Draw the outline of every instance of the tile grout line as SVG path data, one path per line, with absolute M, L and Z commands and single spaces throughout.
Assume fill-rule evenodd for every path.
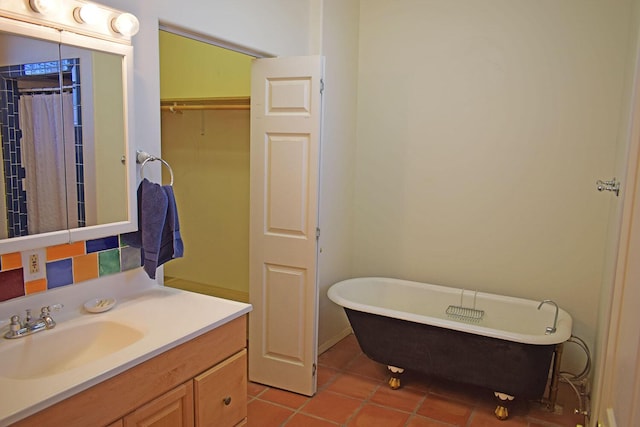
M 408 419 L 402 426 L 408 427 L 413 419 L 423 419 L 435 421 L 448 426 L 454 425 L 436 419 L 419 414 L 418 411 L 433 392 L 428 389 L 418 401 L 411 412 L 388 405 L 371 401 L 372 397 L 386 384 L 376 375 L 370 375 L 360 372 L 353 372 L 349 369 L 355 367 L 357 358 L 364 353 L 355 351 L 356 354 L 345 363 L 339 364 L 339 366 L 317 363 L 323 367 L 329 369 L 332 373 L 321 387 L 319 387 L 316 394 L 325 391 L 359 401 L 359 405 L 343 424 L 317 415 L 304 412 L 309 403 L 315 396 L 310 397 L 301 405 L 297 409 L 260 398 L 269 388 L 268 387 L 253 397 L 251 401 L 258 400 L 293 412 L 279 426 L 286 426 L 298 414 L 321 421 L 325 422 L 334 426 L 346 427 L 356 419 L 366 405 L 370 405 L 402 413 L 408 415 Z M 367 396 L 361 399 L 356 397 L 329 389 L 329 387 L 337 381 L 343 374 L 380 382 L 373 387 Z M 469 427 L 477 420 L 482 420 L 478 417 L 483 411 L 478 401 L 471 402 L 459 401 L 471 411 L 464 426 Z M 523 418 L 526 427 L 530 427 L 532 422 L 539 422 L 528 415 Z M 561 424 L 546 420 L 543 424 L 551 427 L 561 427 Z M 452 397 L 436 392 L 434 394 L 447 399 Z
M 357 410 L 348 418 L 344 424 L 344 427 L 348 425 L 350 421 L 354 419 L 359 412 L 364 408 L 369 401 L 370 399 L 381 386 L 379 383 L 369 394 L 366 398 L 362 399 L 361 404 Z
M 335 382 L 340 375 L 348 374 L 358 377 L 380 381 L 380 384 L 374 387 L 370 394 L 362 400 L 360 405 L 341 427 L 346 427 L 367 404 L 378 407 L 403 413 L 408 414 L 408 418 L 404 425 L 407 426 L 411 420 L 411 418 L 417 415 L 417 410 L 426 398 L 426 395 L 418 402 L 412 412 L 405 411 L 382 404 L 371 402 L 371 397 L 382 387 L 384 387 L 385 381 L 375 377 L 371 377 L 363 374 L 351 372 L 349 369 L 364 352 L 360 350 L 349 362 L 345 364 L 343 368 L 337 369 L 339 373 L 330 381 L 325 384 L 324 388 L 328 388 L 331 383 Z M 332 392 L 336 394 L 352 398 L 354 397 L 337 392 Z
M 425 393 L 425 394 L 418 402 L 415 406 L 413 410 L 409 415 L 409 417 L 405 423 L 404 426 L 405 427 L 409 426 L 413 418 L 417 417 L 419 415 L 417 412 L 419 408 L 423 405 L 427 398 L 428 394 L 428 392 Z
M 319 392 L 327 390 L 330 384 L 334 383 L 340 375 L 347 373 L 347 369 L 355 360 L 359 355 L 360 353 L 354 356 L 343 368 L 338 368 L 327 365 L 321 365 L 327 368 L 334 369 L 338 372 L 330 378 L 321 388 L 317 390 L 314 396 L 308 397 L 307 401 L 295 410 L 292 408 L 272 402 L 263 400 L 263 402 L 270 403 L 294 411 L 280 426 L 283 427 L 287 425 L 293 418 L 296 414 L 300 414 L 319 420 L 328 422 L 340 427 L 346 426 L 346 424 L 340 424 L 328 419 L 316 415 L 303 412 L 303 410 Z M 335 394 L 342 395 L 339 392 Z M 317 366 L 321 366 L 319 362 Z M 359 408 L 356 413 L 361 409 Z
M 359 375 L 351 372 L 349 368 L 356 363 L 356 359 L 365 353 L 360 350 L 354 352 L 354 356 L 345 364 L 341 368 L 337 369 L 339 373 L 334 376 L 331 381 L 329 381 L 324 385 L 323 390 L 329 391 L 328 387 L 338 379 L 341 375 L 349 374 L 368 379 L 372 378 L 363 375 Z M 369 395 L 360 401 L 360 406 L 346 419 L 344 423 L 338 424 L 342 427 L 346 427 L 356 416 L 362 409 L 369 400 L 371 396 L 373 396 L 380 386 L 379 383 L 369 394 Z M 345 395 L 341 393 L 333 392 L 331 392 L 341 396 L 349 397 L 350 398 L 354 398 L 353 396 Z

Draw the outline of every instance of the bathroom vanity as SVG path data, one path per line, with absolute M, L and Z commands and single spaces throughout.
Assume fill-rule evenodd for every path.
M 39 426 L 46 425 L 83 426 L 92 425 L 129 426 L 167 425 L 176 426 L 230 426 L 243 425 L 246 417 L 246 393 L 247 389 L 245 335 L 246 326 L 245 317 L 241 317 L 157 356 L 141 364 L 14 424 L 16 426 Z
M 0 338 L 0 402 L 0 426 L 136 426 L 140 425 L 177 426 L 231 426 L 244 425 L 246 416 L 247 370 L 246 343 L 246 314 L 251 310 L 251 305 L 149 284 L 132 292 L 136 285 L 134 278 L 128 286 L 119 283 L 112 287 L 90 283 L 49 292 L 0 304 L 0 315 L 21 311 L 23 307 L 31 306 L 35 309 L 53 299 L 65 307 L 55 315 L 57 324 L 55 328 L 17 339 Z M 109 311 L 93 314 L 83 309 L 83 302 L 97 296 L 108 295 L 117 299 L 117 304 Z

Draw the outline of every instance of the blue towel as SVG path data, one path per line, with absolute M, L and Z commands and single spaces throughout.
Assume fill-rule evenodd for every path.
M 163 189 L 167 197 L 168 203 L 166 220 L 163 228 L 158 260 L 158 266 L 163 264 L 168 261 L 175 258 L 182 257 L 184 250 L 179 228 L 179 223 L 175 197 L 171 186 L 164 186 Z
M 177 210 L 172 187 L 152 183 L 145 178 L 140 184 L 137 192 L 138 200 L 138 231 L 121 235 L 121 240 L 126 244 L 133 247 L 141 248 L 141 263 L 150 278 L 155 279 L 155 272 L 157 267 L 174 258 L 183 257 L 183 243 L 180 235 Z

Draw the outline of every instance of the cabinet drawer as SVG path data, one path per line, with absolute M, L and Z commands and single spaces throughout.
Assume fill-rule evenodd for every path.
M 247 411 L 247 361 L 246 348 L 239 352 L 195 378 L 194 382 L 196 427 L 232 427 L 238 424 L 246 417 Z
M 192 383 L 191 381 L 170 391 L 139 408 L 131 414 L 124 417 L 124 427 L 189 427 L 193 425 L 193 394 Z

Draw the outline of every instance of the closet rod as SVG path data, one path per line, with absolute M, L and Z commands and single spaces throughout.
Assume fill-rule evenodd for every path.
M 162 105 L 161 108 L 162 111 L 167 111 L 176 112 L 186 110 L 249 110 L 251 105 L 246 105 L 230 104 L 226 105 L 222 104 L 213 104 L 209 105 L 205 104 L 197 105 L 178 105 L 172 106 Z
M 210 98 L 194 98 L 172 99 L 165 99 L 161 100 L 161 110 L 175 113 L 188 110 L 250 110 L 250 97 L 212 97 Z

